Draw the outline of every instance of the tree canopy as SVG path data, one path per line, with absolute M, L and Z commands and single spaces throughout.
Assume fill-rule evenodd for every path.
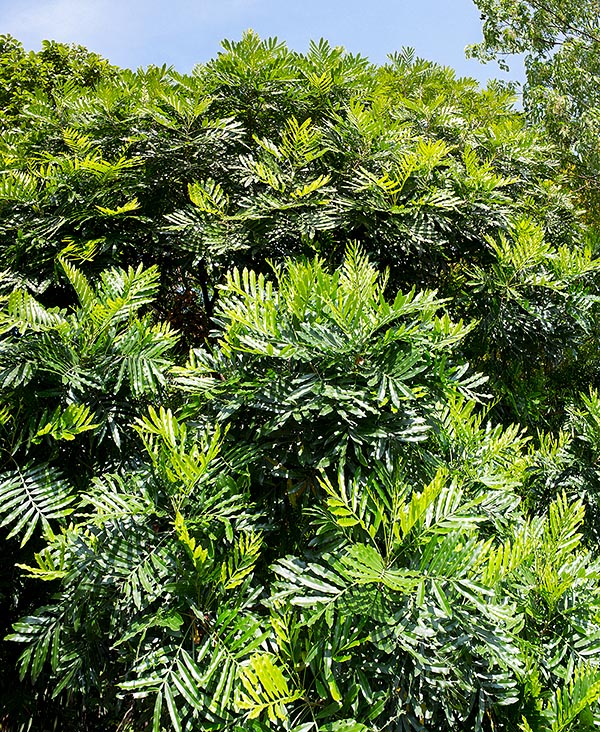
M 525 109 L 532 120 L 544 126 L 561 151 L 573 187 L 588 210 L 588 215 L 596 218 L 599 204 L 598 175 L 600 167 L 600 151 L 598 147 L 600 128 L 600 99 L 597 81 L 600 68 L 600 7 L 597 0 L 474 0 L 482 14 L 484 40 L 470 51 L 483 60 L 497 59 L 505 65 L 504 57 L 519 53 L 524 56 L 527 81 L 524 92 Z
M 122 71 L 82 48 L 49 43 L 36 55 L 8 36 L 0 41 L 0 72 L 5 80 L 0 143 L 0 434 L 1 620 L 0 729 L 87 730 L 353 732 L 411 730 L 580 731 L 600 724 L 600 396 L 598 390 L 598 234 L 595 215 L 573 185 L 560 142 L 516 107 L 513 89 L 494 81 L 486 89 L 404 49 L 380 67 L 321 40 L 302 54 L 250 32 L 187 76 L 165 67 Z M 485 39 L 507 35 L 489 19 Z

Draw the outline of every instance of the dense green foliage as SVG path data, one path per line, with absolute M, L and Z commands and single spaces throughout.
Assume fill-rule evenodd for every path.
M 497 59 L 506 66 L 504 58 L 513 54 L 522 54 L 525 60 L 526 82 L 524 93 L 524 106 L 529 117 L 544 127 L 558 147 L 573 188 L 588 210 L 588 215 L 596 220 L 600 194 L 598 179 L 600 168 L 600 150 L 598 144 L 600 133 L 600 94 L 597 81 L 600 68 L 600 4 L 595 0 L 474 0 L 482 14 L 484 41 L 469 51 L 483 60 Z
M 380 68 L 320 41 L 302 55 L 250 33 L 186 77 L 170 69 L 118 70 L 83 49 L 48 43 L 40 54 L 25 54 L 14 38 L 2 38 L 0 70 L 7 80 L 0 147 L 0 298 L 0 524 L 2 528 L 0 726 L 2 730 L 229 730 L 315 732 L 418 730 L 581 730 L 600 725 L 600 398 L 598 394 L 598 234 L 564 176 L 564 153 L 514 109 L 512 91 L 496 83 L 484 89 L 404 50 Z

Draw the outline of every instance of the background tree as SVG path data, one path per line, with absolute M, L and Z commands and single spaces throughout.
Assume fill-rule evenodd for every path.
M 600 45 L 600 7 L 595 0 L 576 2 L 569 0 L 474 0 L 482 15 L 484 41 L 471 48 L 471 53 L 483 60 L 498 59 L 505 65 L 503 58 L 512 54 L 524 54 L 526 79 L 523 98 L 525 110 L 532 121 L 541 123 L 561 149 L 566 171 L 581 202 L 587 207 L 588 215 L 596 224 L 599 198 L 598 175 L 600 160 L 599 140 L 600 100 L 597 82 Z
M 2 81 L 2 90 L 0 94 L 0 106 L 3 125 L 10 125 L 18 115 L 28 95 L 40 92 L 48 93 L 66 83 L 84 87 L 95 87 L 101 79 L 114 75 L 117 69 L 100 56 L 79 45 L 69 45 L 52 41 L 43 41 L 41 52 L 26 52 L 18 40 L 9 35 L 0 35 L 0 77 Z

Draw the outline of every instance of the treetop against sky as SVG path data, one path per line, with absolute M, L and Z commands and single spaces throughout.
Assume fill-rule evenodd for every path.
M 17 3 L 6 0 L 0 0 L 0 32 L 15 35 L 27 48 L 38 50 L 43 39 L 82 44 L 102 54 L 118 65 L 132 67 L 166 63 L 184 71 L 190 70 L 194 64 L 207 61 L 217 53 L 221 38 L 239 38 L 245 29 L 252 28 L 262 37 L 277 36 L 299 51 L 305 50 L 310 40 L 325 37 L 334 45 L 342 45 L 352 52 L 364 54 L 375 63 L 385 62 L 386 55 L 410 45 L 423 57 L 455 68 L 460 75 L 471 76 L 483 81 L 491 77 L 522 79 L 521 63 L 515 63 L 509 75 L 501 73 L 495 64 L 484 66 L 476 61 L 464 59 L 464 47 L 481 39 L 481 24 L 478 11 L 472 0 L 423 0 L 419 2 L 376 0 L 366 3 L 355 0 L 309 0 L 299 3 L 288 0 L 207 0 L 191 3 L 186 0 L 177 0 L 167 3 L 156 0 L 22 0 Z

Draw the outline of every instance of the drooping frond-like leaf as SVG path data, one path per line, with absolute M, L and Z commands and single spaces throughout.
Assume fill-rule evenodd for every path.
M 1 525 L 10 527 L 9 536 L 22 535 L 21 544 L 26 544 L 40 524 L 43 533 L 53 534 L 50 521 L 63 518 L 72 512 L 74 496 L 69 484 L 57 469 L 47 464 L 36 465 L 31 464 L 4 473 L 0 478 L 0 511 L 3 515 Z
M 29 329 L 36 331 L 41 331 L 56 328 L 64 322 L 63 314 L 55 309 L 49 310 L 45 308 L 25 290 L 15 289 L 8 298 L 7 309 L 7 315 L 9 320 L 7 325 L 18 328 L 22 333 Z
M 249 719 L 257 718 L 264 712 L 272 724 L 288 719 L 286 704 L 290 704 L 302 696 L 302 690 L 290 691 L 288 683 L 281 669 L 269 654 L 259 653 L 251 657 L 247 664 L 240 667 L 239 674 L 243 686 L 243 690 L 236 702 L 237 708 L 247 711 Z
M 96 429 L 99 425 L 94 423 L 94 415 L 88 406 L 83 404 L 70 404 L 63 411 L 58 407 L 52 415 L 44 415 L 39 428 L 34 437 L 34 441 L 39 441 L 43 436 L 48 435 L 52 436 L 55 440 L 74 440 L 77 435 L 83 432 Z

